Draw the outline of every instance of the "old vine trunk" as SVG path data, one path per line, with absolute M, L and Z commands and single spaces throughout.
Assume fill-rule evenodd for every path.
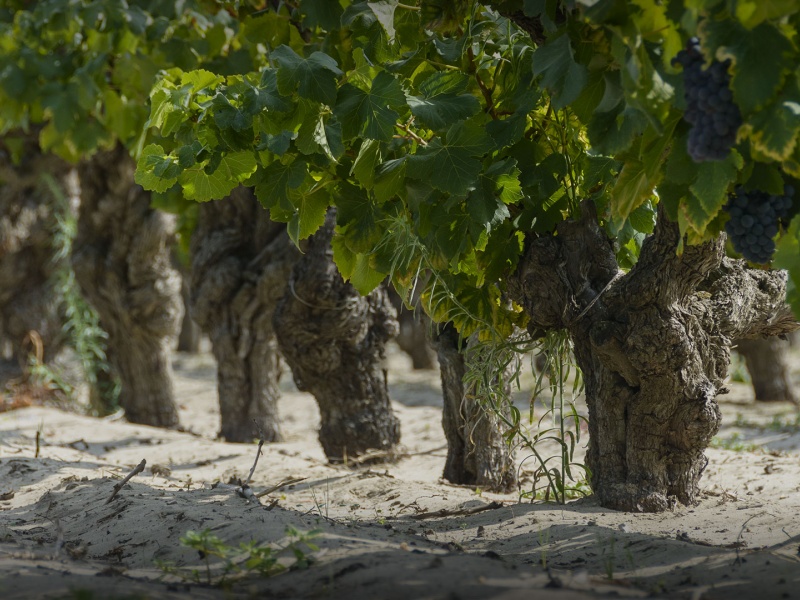
M 792 381 L 790 369 L 787 359 L 787 353 L 789 349 L 789 342 L 776 337 L 772 337 L 764 339 L 736 340 L 736 349 L 744 358 L 751 378 L 756 400 L 765 402 L 782 401 L 798 402 Z
M 435 368 L 437 358 L 437 354 L 430 341 L 430 333 L 432 329 L 430 318 L 420 309 L 410 309 L 405 306 L 399 294 L 390 288 L 388 293 L 393 306 L 397 312 L 398 327 L 398 333 L 395 339 L 397 344 L 412 360 L 412 365 L 415 370 L 427 370 Z M 415 298 L 412 302 L 415 306 L 418 300 Z
M 272 320 L 277 302 L 283 296 L 291 270 L 301 254 L 287 236 L 285 225 L 271 221 L 268 213 L 259 203 L 249 188 L 239 187 L 226 199 L 202 204 L 192 242 L 192 309 L 194 318 L 210 338 L 218 367 L 218 388 L 221 417 L 220 435 L 229 441 L 246 442 L 263 434 L 265 441 L 281 441 L 278 411 L 280 360 Z
M 517 475 L 513 455 L 503 437 L 500 418 L 486 407 L 470 392 L 464 379 L 468 369 L 467 356 L 460 342 L 458 333 L 452 325 L 446 323 L 436 337 L 436 346 L 440 368 L 444 403 L 442 421 L 448 449 L 443 478 L 455 484 L 472 485 L 498 492 L 508 492 L 517 488 Z
M 181 320 L 180 276 L 171 263 L 170 251 L 174 238 L 174 218 L 150 208 L 150 194 L 133 182 L 135 163 L 124 148 L 119 147 L 112 151 L 101 152 L 79 166 L 81 197 L 77 235 L 73 247 L 72 264 L 82 292 L 98 313 L 101 324 L 109 336 L 108 349 L 109 359 L 119 375 L 121 384 L 119 402 L 130 422 L 173 428 L 179 423 L 174 400 L 170 351 Z
M 176 351 L 197 354 L 200 350 L 202 335 L 202 330 L 193 317 L 191 303 L 191 278 L 190 269 L 183 265 L 179 259 L 173 254 L 173 264 L 181 276 L 181 298 L 183 303 L 184 311 L 177 342 Z
M 383 365 L 385 344 L 397 331 L 395 312 L 382 286 L 366 297 L 361 297 L 354 287 L 343 280 L 332 260 L 331 242 L 335 221 L 335 211 L 331 209 L 322 228 L 310 239 L 306 252 L 294 268 L 287 291 L 275 312 L 274 323 L 281 349 L 292 370 L 295 382 L 300 390 L 311 392 L 317 400 L 321 414 L 320 441 L 329 461 L 343 461 L 375 450 L 391 452 L 400 439 L 399 422 L 391 408 Z
M 66 268 L 66 257 L 56 257 L 52 243 L 52 233 L 55 223 L 53 192 L 46 185 L 44 176 L 48 175 L 63 188 L 70 168 L 64 161 L 54 156 L 40 153 L 35 135 L 24 139 L 20 163 L 14 165 L 8 152 L 0 148 L 0 331 L 7 342 L 19 367 L 25 367 L 29 354 L 40 354 L 39 359 L 47 363 L 57 354 L 63 342 L 61 331 L 64 319 L 62 302 L 54 275 L 58 270 Z
M 591 485 L 602 506 L 627 511 L 662 511 L 677 501 L 687 505 L 696 502 L 699 480 L 707 462 L 703 452 L 720 426 L 720 412 L 715 399 L 724 389 L 731 339 L 755 338 L 789 332 L 798 327 L 785 304 L 785 272 L 748 269 L 744 262 L 724 258 L 724 237 L 699 246 L 685 246 L 678 255 L 679 227 L 668 219 L 660 206 L 656 231 L 644 242 L 638 263 L 625 275 L 619 270 L 610 241 L 597 224 L 593 205 L 585 202 L 582 219 L 560 223 L 557 236 L 534 237 L 527 242 L 527 250 L 510 285 L 510 292 L 530 316 L 530 329 L 535 336 L 548 329 L 566 329 L 572 339 L 576 360 L 583 372 L 589 416 L 590 436 L 587 464 L 591 470 Z

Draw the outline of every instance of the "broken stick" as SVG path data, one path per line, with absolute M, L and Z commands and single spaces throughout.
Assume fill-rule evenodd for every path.
M 241 487 L 247 487 L 253 475 L 257 465 L 259 458 L 261 454 L 262 448 L 265 442 L 265 436 L 262 429 L 258 423 L 254 418 L 253 420 L 259 433 L 259 441 L 256 455 L 255 460 L 251 468 L 247 478 Z
M 284 480 L 277 484 L 259 493 L 255 494 L 256 497 L 259 498 L 279 490 L 284 487 L 303 481 L 308 478 L 304 477 L 295 477 Z
M 250 502 L 254 502 L 260 505 L 260 502 L 258 498 L 252 490 L 249 485 L 262 452 L 262 448 L 265 442 L 265 436 L 263 431 L 258 422 L 254 418 L 253 421 L 259 433 L 259 441 L 255 459 L 247 478 L 236 490 L 238 494 Z
M 144 471 L 146 464 L 146 460 L 142 458 L 142 461 L 120 482 L 114 485 L 113 494 L 106 500 L 105 504 L 110 503 L 125 484 L 136 475 Z
M 488 510 L 492 510 L 501 508 L 504 506 L 501 502 L 493 501 L 491 503 L 471 508 L 459 509 L 454 510 L 442 509 L 435 511 L 420 513 L 409 516 L 413 519 L 421 519 L 456 516 L 464 516 L 471 515 Z

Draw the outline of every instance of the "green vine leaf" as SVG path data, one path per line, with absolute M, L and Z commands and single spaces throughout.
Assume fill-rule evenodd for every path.
M 257 168 L 257 163 L 252 152 L 242 151 L 225 154 L 221 159 L 216 169 L 210 174 L 205 171 L 209 164 L 205 162 L 186 169 L 182 172 L 178 179 L 184 191 L 186 198 L 202 202 L 224 198 L 238 185 L 254 174 Z
M 342 130 L 345 140 L 360 137 L 388 142 L 392 137 L 395 126 L 399 118 L 399 113 L 395 110 L 405 106 L 405 96 L 400 85 L 394 77 L 382 70 L 374 79 L 369 93 L 349 84 L 345 84 L 340 90 L 334 112 L 342 124 Z
M 286 211 L 291 211 L 293 207 L 289 200 L 289 194 L 303 184 L 306 179 L 308 172 L 307 164 L 301 160 L 295 160 L 287 164 L 280 162 L 274 162 L 259 171 L 258 182 L 254 187 L 255 194 L 260 203 L 267 209 L 278 207 Z
M 553 106 L 558 109 L 562 108 L 576 100 L 588 81 L 588 73 L 586 67 L 574 61 L 574 53 L 569 36 L 564 34 L 547 43 L 535 51 L 533 57 L 533 73 L 537 76 L 542 76 L 542 85 L 550 90 Z
M 135 182 L 145 189 L 157 192 L 165 192 L 177 183 L 180 172 L 180 166 L 169 155 L 165 153 L 163 147 L 155 144 L 150 144 L 144 148 L 137 162 L 137 170 L 134 177 Z
M 477 98 L 465 92 L 469 82 L 467 76 L 458 72 L 447 71 L 435 73 L 420 84 L 421 96 L 408 96 L 408 104 L 414 117 L 424 125 L 434 130 L 443 129 L 459 121 L 473 116 L 479 112 L 480 104 Z
M 369 255 L 362 253 L 355 253 L 350 250 L 343 235 L 335 235 L 332 241 L 333 259 L 340 273 L 345 281 L 349 281 L 362 296 L 366 296 L 379 286 L 388 275 L 372 267 Z
M 478 175 L 482 169 L 482 162 L 477 158 L 492 149 L 493 143 L 483 127 L 474 122 L 463 122 L 455 125 L 448 131 L 445 143 L 438 137 L 407 160 L 413 167 L 407 175 L 415 179 L 427 180 L 439 190 L 455 195 L 463 195 L 475 186 Z
M 337 90 L 337 78 L 343 74 L 334 59 L 327 54 L 317 51 L 313 52 L 307 59 L 302 58 L 290 47 L 282 45 L 271 52 L 270 58 L 279 64 L 277 76 L 277 83 L 279 91 L 285 95 L 292 95 L 296 88 L 300 96 L 315 101 L 331 106 L 335 105 Z
M 736 103 L 745 115 L 764 107 L 772 100 L 784 82 L 786 74 L 793 71 L 796 65 L 796 55 L 790 41 L 784 36 L 782 31 L 770 23 L 763 23 L 751 30 L 732 20 L 708 20 L 703 27 L 705 46 L 716 50 L 716 59 L 721 60 L 731 59 L 733 63 L 731 85 Z M 770 61 L 763 60 L 764 56 L 770 56 Z
M 686 216 L 689 223 L 696 232 L 702 233 L 716 216 L 727 201 L 727 194 L 739 171 L 743 165 L 742 157 L 735 151 L 724 161 L 713 161 L 699 164 L 697 178 L 690 188 L 691 194 L 686 203 Z

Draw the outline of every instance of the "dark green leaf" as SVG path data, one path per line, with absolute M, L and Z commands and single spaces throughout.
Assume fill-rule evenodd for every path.
M 380 148 L 380 144 L 374 140 L 366 140 L 362 143 L 351 171 L 362 186 L 372 189 L 375 178 L 377 168 L 381 161 Z
M 705 44 L 716 51 L 716 56 L 720 61 L 729 58 L 734 62 L 731 84 L 735 101 L 745 115 L 766 105 L 775 95 L 782 84 L 786 73 L 793 71 L 796 67 L 792 45 L 780 29 L 769 23 L 762 23 L 750 31 L 734 20 L 708 20 L 705 24 Z
M 458 123 L 449 130 L 446 143 L 442 143 L 441 138 L 436 138 L 414 156 L 409 157 L 409 162 L 414 166 L 408 174 L 412 178 L 427 180 L 439 190 L 456 195 L 463 195 L 474 187 L 478 175 L 482 167 L 481 161 L 475 157 L 481 156 L 492 148 L 492 143 L 484 128 L 477 124 L 466 121 Z
M 285 210 L 291 210 L 292 206 L 288 199 L 290 191 L 299 188 L 305 180 L 307 175 L 307 164 L 301 160 L 296 160 L 288 164 L 284 164 L 280 162 L 273 162 L 259 172 L 259 180 L 254 189 L 256 197 L 263 206 L 268 209 L 279 207 Z
M 282 94 L 292 94 L 297 87 L 300 96 L 332 106 L 336 100 L 336 85 L 337 79 L 342 73 L 335 60 L 328 55 L 318 51 L 313 52 L 307 59 L 302 58 L 288 46 L 282 45 L 272 51 L 271 56 L 280 66 L 277 75 L 277 82 L 278 88 Z
M 588 81 L 588 73 L 585 67 L 575 62 L 574 55 L 570 40 L 567 35 L 561 35 L 536 50 L 533 56 L 533 73 L 537 76 L 542 75 L 542 85 L 550 90 L 553 106 L 558 109 L 562 108 L 576 100 Z
M 477 98 L 465 92 L 468 82 L 466 76 L 458 72 L 438 72 L 421 83 L 419 87 L 422 96 L 408 96 L 408 103 L 413 115 L 423 124 L 434 130 L 442 129 L 476 114 L 480 109 L 480 104 Z
M 308 28 L 319 27 L 328 31 L 332 31 L 340 27 L 340 22 L 343 11 L 338 1 L 332 0 L 301 0 L 300 3 L 301 10 L 305 16 L 304 23 Z
M 277 81 L 278 71 L 275 69 L 265 69 L 262 74 L 260 85 L 262 100 L 264 106 L 269 110 L 281 112 L 288 112 L 293 107 L 293 103 L 290 98 L 282 95 L 278 90 L 278 85 Z
M 648 123 L 648 117 L 639 110 L 628 107 L 623 109 L 619 109 L 605 113 L 595 113 L 594 117 L 588 126 L 587 131 L 593 147 L 598 152 L 609 155 L 615 155 L 629 148 L 635 138 L 643 132 Z
M 341 122 L 345 139 L 351 139 L 359 136 L 388 142 L 392 137 L 399 115 L 395 109 L 405 105 L 405 97 L 399 84 L 390 73 L 382 71 L 375 78 L 368 93 L 350 84 L 346 84 L 341 88 L 334 111 Z
M 375 175 L 374 186 L 374 193 L 377 199 L 381 202 L 385 202 L 403 191 L 406 175 L 406 158 L 389 160 L 379 166 Z

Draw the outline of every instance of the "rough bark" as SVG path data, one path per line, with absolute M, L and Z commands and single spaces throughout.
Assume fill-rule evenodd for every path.
M 397 312 L 397 317 L 399 328 L 395 341 L 398 345 L 412 360 L 413 370 L 425 370 L 434 369 L 437 361 L 437 354 L 430 340 L 430 334 L 432 327 L 429 317 L 420 310 L 414 310 L 406 308 L 399 294 L 390 288 L 388 291 L 391 302 Z
M 179 332 L 176 350 L 182 352 L 193 354 L 199 354 L 202 335 L 202 330 L 193 317 L 193 313 L 191 305 L 191 276 L 188 268 L 182 264 L 174 255 L 173 257 L 173 264 L 179 272 L 181 276 L 181 295 L 184 311 Z
M 468 369 L 467 359 L 459 341 L 458 332 L 449 324 L 445 324 L 435 338 L 440 367 L 444 403 L 442 423 L 448 447 L 448 453 L 442 477 L 451 483 L 478 486 L 484 489 L 500 492 L 508 492 L 517 489 L 517 473 L 513 456 L 503 437 L 500 419 L 485 406 L 465 386 L 464 377 Z
M 790 345 L 788 340 L 782 340 L 776 336 L 764 339 L 739 340 L 735 342 L 737 352 L 744 358 L 748 369 L 755 394 L 755 399 L 762 402 L 783 401 L 798 402 L 794 389 L 786 354 Z
M 56 183 L 63 186 L 70 168 L 64 161 L 54 156 L 41 153 L 34 136 L 25 139 L 21 162 L 15 166 L 0 142 L 0 330 L 11 349 L 15 362 L 21 367 L 26 366 L 28 355 L 35 350 L 32 344 L 41 342 L 43 362 L 49 362 L 59 351 L 64 341 L 61 333 L 64 317 L 54 274 L 65 267 L 66 257 L 55 257 L 52 245 L 54 199 L 44 180 L 45 174 L 53 177 Z
M 293 373 L 295 382 L 300 390 L 311 392 L 317 400 L 321 415 L 320 441 L 327 457 L 332 462 L 346 460 L 375 450 L 391 452 L 400 439 L 399 422 L 391 408 L 383 365 L 385 344 L 397 331 L 395 312 L 383 286 L 364 297 L 342 279 L 332 259 L 331 242 L 335 221 L 335 211 L 330 209 L 323 227 L 309 241 L 306 252 L 293 270 L 287 292 L 279 303 L 273 320 L 281 350 Z
M 150 194 L 133 182 L 135 164 L 125 149 L 119 147 L 115 150 L 100 153 L 79 166 L 81 197 L 77 234 L 73 248 L 72 264 L 82 292 L 98 313 L 101 324 L 109 336 L 108 347 L 109 360 L 120 377 L 121 387 L 119 402 L 130 422 L 173 428 L 179 422 L 174 401 L 170 353 L 182 316 L 182 304 L 180 298 L 180 276 L 171 263 L 170 251 L 174 238 L 174 218 L 150 208 Z
M 192 308 L 194 317 L 210 338 L 218 366 L 218 388 L 221 418 L 220 435 L 229 441 L 247 442 L 259 436 L 259 427 L 266 441 L 279 441 L 281 437 L 277 403 L 279 396 L 278 383 L 280 374 L 279 355 L 272 320 L 277 302 L 283 297 L 291 271 L 300 254 L 287 235 L 285 225 L 273 222 L 248 188 L 237 188 L 227 199 L 201 205 L 198 221 L 192 240 Z
M 720 426 L 720 412 L 715 399 L 724 389 L 731 340 L 778 335 L 798 328 L 785 303 L 786 272 L 751 270 L 743 262 L 724 258 L 723 238 L 698 246 L 685 246 L 678 255 L 679 229 L 660 209 L 655 233 L 644 242 L 637 265 L 625 275 L 618 268 L 611 244 L 597 224 L 593 205 L 584 202 L 582 219 L 560 223 L 557 235 L 529 238 L 526 251 L 508 290 L 530 315 L 530 331 L 535 334 L 550 329 L 566 329 L 573 342 L 577 362 L 583 372 L 589 416 L 590 438 L 587 458 L 593 490 L 604 507 L 630 511 L 662 511 L 677 501 L 688 505 L 696 501 L 699 480 L 707 462 L 703 452 Z

